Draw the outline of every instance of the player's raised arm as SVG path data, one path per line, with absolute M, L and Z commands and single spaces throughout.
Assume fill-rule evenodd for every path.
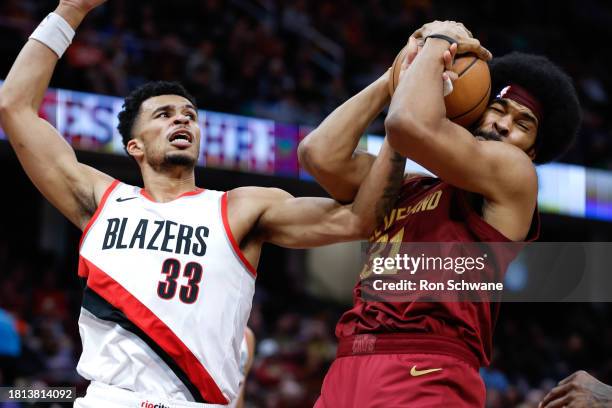
M 342 202 L 353 201 L 361 183 L 365 178 L 374 160 L 374 156 L 362 151 L 355 151 L 360 138 L 374 119 L 390 101 L 388 84 L 390 73 L 388 71 L 367 87 L 349 99 L 336 109 L 313 131 L 299 144 L 298 155 L 301 165 L 314 176 L 318 183 L 335 199 Z M 435 21 L 424 25 L 411 36 L 407 44 L 407 64 L 411 63 L 418 51 L 418 42 L 443 22 Z M 467 35 L 458 37 L 459 53 L 474 53 L 483 59 L 490 59 L 490 53 L 466 30 Z M 462 23 L 456 23 L 462 27 Z
M 388 86 L 389 72 L 387 72 L 363 90 L 352 97 L 337 108 L 314 130 L 299 144 L 298 155 L 301 165 L 314 176 L 318 183 L 335 199 L 342 202 L 349 202 L 353 200 L 361 183 L 365 178 L 374 160 L 374 156 L 362 151 L 355 151 L 361 137 L 369 125 L 390 101 Z
M 69 145 L 49 123 L 38 117 L 38 111 L 58 59 L 69 44 L 76 28 L 89 11 L 106 0 L 62 0 L 56 10 L 46 18 L 33 35 L 20 52 L 0 90 L 0 122 L 24 169 L 30 178 L 43 195 L 72 222 L 78 227 L 83 228 L 97 207 L 97 203 L 104 190 L 112 181 L 110 177 L 78 162 L 73 150 Z
M 368 238 L 394 202 L 401 184 L 405 160 L 393 151 L 386 141 L 360 187 L 354 202 L 348 205 L 343 205 L 331 199 L 306 197 L 302 198 L 295 198 L 288 193 L 278 189 L 260 189 L 251 196 L 262 205 L 263 210 L 257 222 L 256 230 L 262 240 L 286 247 L 301 248 L 324 245 L 342 241 L 348 241 Z

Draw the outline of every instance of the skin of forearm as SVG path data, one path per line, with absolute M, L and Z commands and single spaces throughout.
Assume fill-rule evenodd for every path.
M 384 217 L 394 205 L 401 187 L 403 179 L 405 164 L 405 159 L 393 150 L 389 144 L 386 138 L 380 152 L 372 166 L 367 176 L 360 187 L 352 206 L 352 212 L 360 217 L 364 229 L 368 235 L 383 221 Z
M 388 71 L 367 87 L 337 108 L 313 131 L 302 142 L 300 146 L 301 153 L 307 152 L 306 156 L 302 153 L 301 157 L 307 159 L 303 165 L 310 171 L 320 167 L 328 166 L 333 168 L 346 169 L 346 164 L 353 159 L 353 154 L 361 137 L 369 125 L 389 102 L 390 98 L 387 87 Z
M 37 112 L 41 103 L 58 60 L 57 55 L 50 49 L 36 40 L 29 40 L 20 53 L 8 74 L 4 83 L 0 91 L 0 97 L 4 110 L 17 110 L 21 108 L 28 108 Z
M 363 90 L 348 100 L 334 111 L 312 132 L 301 142 L 297 152 L 301 165 L 314 176 L 318 183 L 335 199 L 341 202 L 352 202 L 373 161 L 372 157 L 364 153 L 354 154 L 356 148 L 361 137 L 369 125 L 389 102 L 390 98 L 388 92 L 388 72 L 379 78 Z
M 443 96 L 443 85 L 440 79 L 444 70 L 443 54 L 450 47 L 446 41 L 438 39 L 429 39 L 419 54 L 402 77 L 390 105 L 387 121 L 393 123 L 394 121 L 405 122 L 407 119 L 409 123 L 427 127 L 437 126 L 447 116 Z
M 389 102 L 390 98 L 387 87 L 388 71 L 374 82 L 334 110 L 315 130 L 308 135 L 303 142 L 310 147 L 319 149 L 325 152 L 326 160 L 334 161 L 334 159 L 346 160 L 350 159 L 362 135 L 369 125 Z

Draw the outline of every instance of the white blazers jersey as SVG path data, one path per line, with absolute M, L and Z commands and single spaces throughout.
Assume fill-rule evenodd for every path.
M 80 246 L 79 275 L 86 280 L 79 325 L 84 350 L 76 370 L 85 378 L 126 389 L 166 398 L 225 405 L 236 398 L 243 375 L 239 366 L 239 352 L 253 297 L 256 272 L 241 253 L 230 231 L 227 216 L 227 193 L 199 189 L 166 203 L 155 203 L 143 189 L 115 181 L 105 193 L 94 216 L 84 231 Z

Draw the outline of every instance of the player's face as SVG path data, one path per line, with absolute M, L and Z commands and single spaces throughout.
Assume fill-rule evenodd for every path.
M 475 137 L 481 140 L 496 140 L 515 145 L 528 154 L 533 160 L 534 156 L 534 144 L 536 139 L 538 126 L 538 120 L 530 109 L 510 99 L 497 99 L 491 103 L 481 118 L 474 132 Z
M 177 95 L 162 95 L 147 99 L 141 105 L 139 114 L 133 129 L 134 141 L 138 146 L 137 154 L 141 154 L 144 159 L 155 168 L 162 166 L 180 166 L 191 167 L 195 166 L 199 153 L 200 131 L 196 109 L 188 99 Z

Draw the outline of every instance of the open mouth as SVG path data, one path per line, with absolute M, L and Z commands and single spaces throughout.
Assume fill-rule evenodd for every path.
M 174 146 L 179 147 L 186 147 L 190 146 L 193 140 L 191 133 L 184 129 L 180 129 L 173 132 L 168 139 L 170 143 Z

